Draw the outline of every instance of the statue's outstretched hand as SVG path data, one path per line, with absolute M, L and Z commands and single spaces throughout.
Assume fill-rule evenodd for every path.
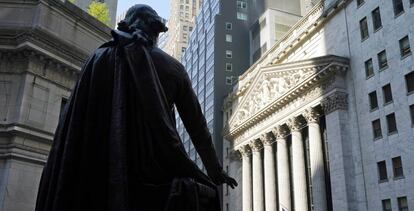
M 227 173 L 222 170 L 213 175 L 210 175 L 213 181 L 216 185 L 220 185 L 225 183 L 231 187 L 233 190 L 237 185 L 238 187 L 238 184 L 234 178 L 230 177 Z

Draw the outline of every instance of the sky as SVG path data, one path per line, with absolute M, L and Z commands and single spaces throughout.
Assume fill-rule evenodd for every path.
M 117 15 L 117 16 L 127 11 L 129 7 L 130 7 L 136 4 L 146 4 L 150 6 L 155 10 L 156 10 L 158 14 L 162 17 L 166 19 L 169 17 L 170 9 L 170 0 L 118 0 Z

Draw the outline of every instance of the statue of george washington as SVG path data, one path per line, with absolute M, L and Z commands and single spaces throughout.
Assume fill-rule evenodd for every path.
M 217 158 L 205 119 L 184 67 L 177 61 L 155 46 L 159 33 L 168 30 L 162 20 L 152 8 L 146 5 L 135 5 L 129 9 L 124 20 L 118 24 L 118 30 L 112 31 L 113 39 L 98 48 L 86 63 L 59 122 L 50 154 L 42 175 L 35 211 L 188 211 L 214 211 L 221 210 L 217 186 L 226 183 L 234 188 L 238 183 L 225 173 Z M 175 106 L 206 168 L 208 175 L 207 177 L 187 155 L 176 130 L 174 107 Z

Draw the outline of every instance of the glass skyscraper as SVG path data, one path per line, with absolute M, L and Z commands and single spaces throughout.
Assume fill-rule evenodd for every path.
M 249 32 L 247 18 L 248 20 L 248 0 L 204 0 L 200 11 L 196 18 L 196 22 L 192 33 L 190 34 L 188 46 L 184 52 L 181 61 L 185 67 L 192 82 L 193 88 L 197 96 L 207 121 L 219 159 L 222 159 L 223 150 L 222 139 L 223 117 L 223 99 L 231 90 L 239 75 L 249 67 Z M 202 168 L 202 163 L 181 121 L 177 115 L 177 128 L 187 151 L 190 157 Z

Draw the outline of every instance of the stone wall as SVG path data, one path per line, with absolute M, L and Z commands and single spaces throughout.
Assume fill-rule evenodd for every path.
M 0 0 L 0 211 L 30 211 L 34 210 L 38 186 L 42 169 L 47 157 L 58 121 L 62 105 L 69 96 L 80 72 L 82 65 L 90 54 L 101 44 L 110 38 L 110 29 L 77 7 L 67 2 L 63 3 L 57 0 L 22 0 L 8 1 Z

